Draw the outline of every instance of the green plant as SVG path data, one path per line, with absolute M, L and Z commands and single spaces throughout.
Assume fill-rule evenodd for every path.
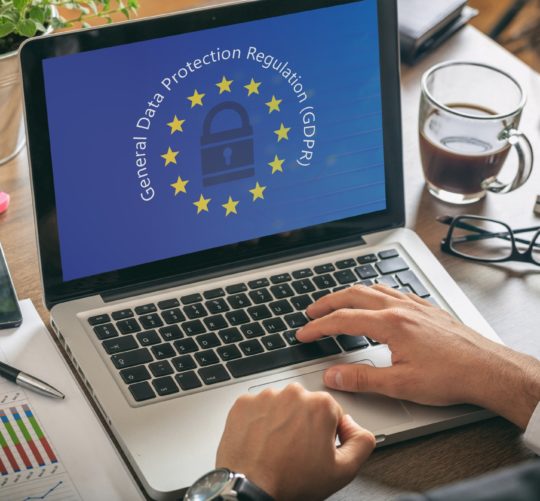
M 121 13 L 127 18 L 135 13 L 139 5 L 138 0 L 0 0 L 0 53 L 15 49 L 24 39 L 44 33 L 50 27 L 56 29 L 70 27 L 78 23 L 83 27 L 89 27 L 88 20 L 98 18 L 112 22 L 112 14 Z M 61 15 L 69 12 L 72 17 Z

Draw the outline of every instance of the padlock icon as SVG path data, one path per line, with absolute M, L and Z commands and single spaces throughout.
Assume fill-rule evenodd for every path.
M 232 101 L 228 101 L 219 104 L 210 110 L 205 118 L 203 125 L 203 133 L 201 139 L 201 163 L 203 178 L 203 186 L 207 187 L 255 176 L 254 161 L 254 150 L 253 129 L 246 109 L 238 103 Z M 217 116 L 227 110 L 238 116 L 240 122 L 238 127 L 214 132 L 212 128 Z

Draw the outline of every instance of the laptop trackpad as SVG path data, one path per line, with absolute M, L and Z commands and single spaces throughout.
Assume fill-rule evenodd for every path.
M 370 431 L 375 432 L 412 421 L 413 419 L 400 401 L 373 394 L 359 394 L 329 390 L 324 384 L 322 378 L 324 371 L 317 371 L 300 376 L 277 380 L 270 383 L 249 388 L 249 393 L 257 393 L 269 387 L 281 389 L 292 383 L 297 382 L 310 391 L 325 391 L 331 394 L 343 408 L 345 412 L 349 414 L 362 426 Z M 373 365 L 370 360 L 362 360 L 355 363 L 363 363 Z

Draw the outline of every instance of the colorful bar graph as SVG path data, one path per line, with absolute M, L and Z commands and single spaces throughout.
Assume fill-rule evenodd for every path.
M 58 461 L 49 443 L 39 425 L 32 412 L 30 408 L 26 403 L 22 406 L 24 411 L 33 429 L 41 443 L 49 458 L 52 463 L 57 463 Z
M 21 443 L 20 442 L 18 437 L 7 416 L 3 410 L 0 410 L 0 419 L 3 423 L 5 428 L 20 456 L 27 469 L 32 469 L 33 466 Z
M 13 407 L 10 410 L 17 424 L 29 446 L 39 466 L 44 466 L 45 462 L 35 444 L 33 439 L 30 434 L 17 408 Z
M 0 446 L 3 450 L 14 472 L 20 472 L 20 469 L 16 460 L 12 453 L 8 443 L 7 442 L 0 430 Z

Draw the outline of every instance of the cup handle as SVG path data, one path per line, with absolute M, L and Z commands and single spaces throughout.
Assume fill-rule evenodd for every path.
M 499 139 L 506 139 L 511 146 L 515 148 L 518 154 L 518 170 L 516 176 L 512 182 L 506 184 L 496 179 L 486 184 L 484 188 L 489 191 L 495 193 L 508 193 L 522 186 L 529 178 L 532 171 L 534 160 L 534 155 L 531 143 L 525 134 L 515 129 L 506 129 L 500 134 Z

